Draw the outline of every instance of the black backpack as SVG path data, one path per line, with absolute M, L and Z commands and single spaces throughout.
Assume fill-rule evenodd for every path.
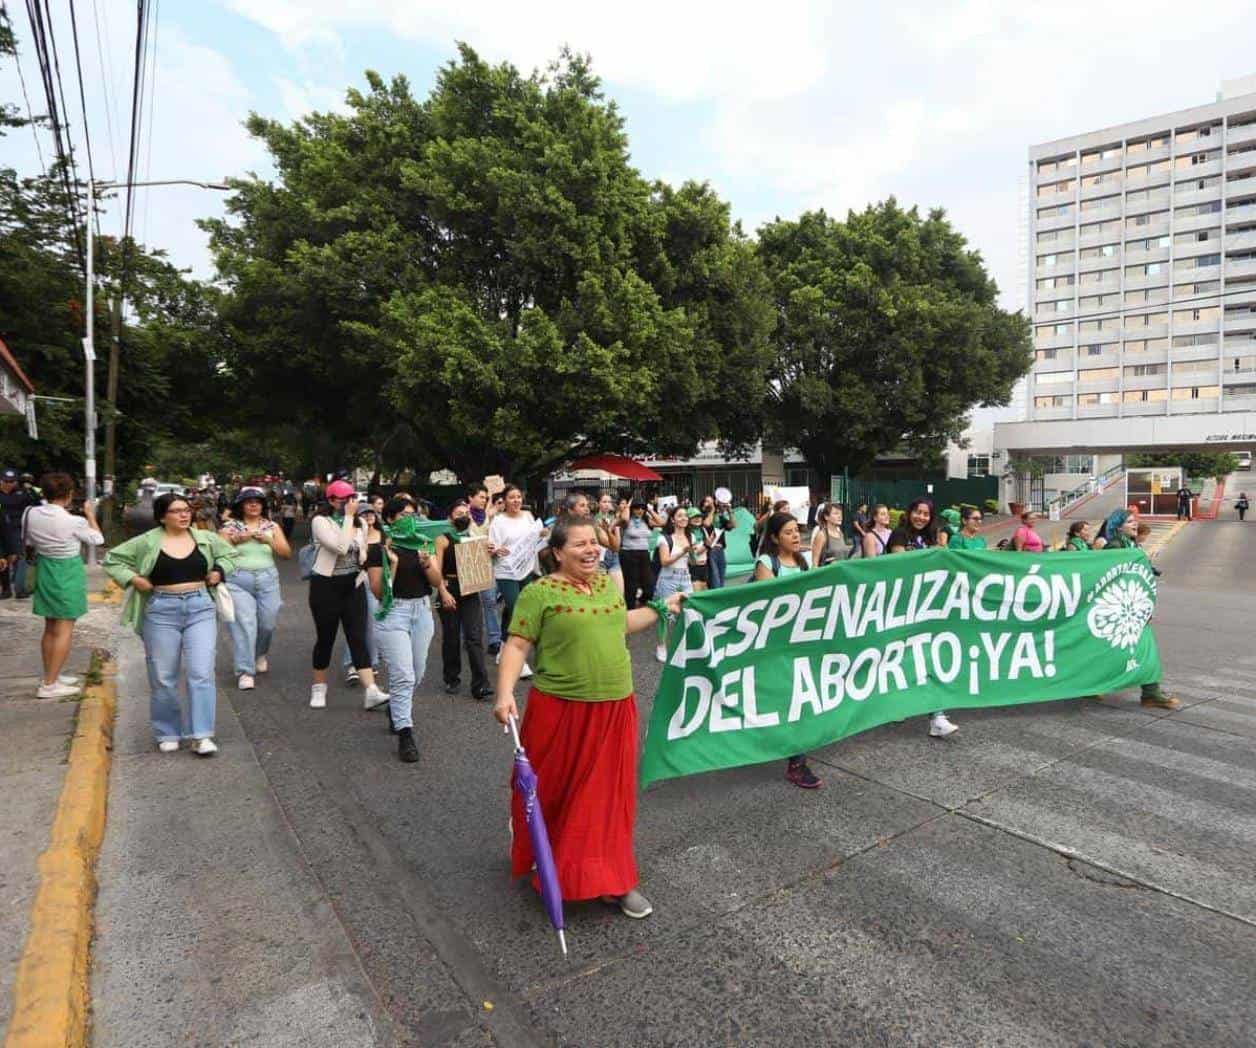
M 659 540 L 651 556 L 652 565 L 656 573 L 660 572 L 663 566 L 661 561 L 660 548 L 663 542 L 666 542 L 669 553 L 672 549 L 673 543 L 670 535 L 660 533 Z

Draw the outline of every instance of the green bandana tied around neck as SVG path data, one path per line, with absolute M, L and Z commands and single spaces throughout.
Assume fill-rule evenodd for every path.
M 390 546 L 432 556 L 435 551 L 435 540 L 442 534 L 454 535 L 453 529 L 444 521 L 428 521 L 411 514 L 405 514 L 395 519 L 392 524 L 383 526 L 381 530 Z M 386 549 L 381 560 L 382 568 L 381 596 L 375 616 L 377 621 L 381 621 L 389 614 L 394 602 L 391 567 Z

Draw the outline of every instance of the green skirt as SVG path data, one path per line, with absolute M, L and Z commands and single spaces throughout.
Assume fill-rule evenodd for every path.
M 81 557 L 53 558 L 42 556 L 37 557 L 36 580 L 32 609 L 35 615 L 46 618 L 74 620 L 87 614 L 87 587 L 85 567 Z

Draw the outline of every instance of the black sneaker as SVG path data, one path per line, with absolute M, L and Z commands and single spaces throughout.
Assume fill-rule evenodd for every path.
M 412 728 L 401 728 L 398 734 L 398 756 L 401 761 L 407 763 L 417 763 L 419 758 L 417 746 L 414 740 Z
M 501 647 L 500 643 L 489 644 L 486 650 L 488 655 L 495 658 L 500 653 Z
M 479 701 L 487 701 L 493 698 L 494 694 L 493 690 L 490 688 L 486 688 L 473 692 L 473 698 Z
M 815 789 L 823 785 L 821 781 L 811 770 L 805 759 L 790 759 L 787 765 L 786 777 L 788 781 L 799 788 L 808 789 Z
M 460 681 L 447 682 L 444 685 L 446 693 L 451 694 L 457 694 L 460 690 L 461 686 Z

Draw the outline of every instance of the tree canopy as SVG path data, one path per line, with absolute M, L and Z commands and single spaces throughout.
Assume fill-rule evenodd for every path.
M 631 165 L 622 119 L 583 57 L 566 53 L 545 72 L 524 76 L 510 64 L 490 65 L 464 45 L 421 103 L 404 79 L 367 74 L 369 90 L 348 92 L 348 114 L 312 114 L 289 126 L 253 116 L 249 126 L 271 152 L 279 178 L 237 181 L 227 221 L 207 223 L 221 274 L 232 292 L 224 307 L 232 343 L 230 371 L 266 412 L 301 421 L 387 462 L 396 446 L 426 452 L 429 466 L 449 466 L 466 479 L 497 472 L 538 477 L 571 456 L 589 450 L 689 452 L 705 437 L 744 447 L 758 436 L 756 387 L 767 365 L 771 319 L 762 272 L 752 247 L 709 186 L 690 183 L 678 189 L 645 181 Z
M 1027 372 L 1033 359 L 1027 320 L 997 307 L 997 288 L 976 254 L 938 209 L 923 219 L 915 208 L 903 210 L 893 198 L 837 221 L 821 210 L 766 225 L 759 231 L 759 253 L 771 282 L 775 309 L 774 356 L 768 372 L 766 431 L 781 446 L 796 446 L 821 474 L 869 466 L 878 452 L 904 450 L 929 461 L 963 433 L 971 407 L 1007 403 L 1015 381 Z

